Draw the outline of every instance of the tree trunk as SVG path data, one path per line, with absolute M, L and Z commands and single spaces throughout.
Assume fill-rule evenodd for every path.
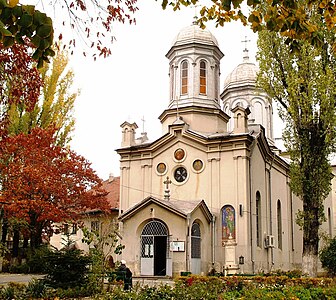
M 6 244 L 7 239 L 8 227 L 8 223 L 6 218 L 3 219 L 2 229 L 1 242 L 4 244 Z
M 30 248 L 32 249 L 33 253 L 35 249 L 42 244 L 42 229 L 39 223 L 36 223 L 35 227 L 34 228 L 31 232 L 30 244 Z
M 308 275 L 310 277 L 316 277 L 317 273 L 317 271 L 318 255 L 313 253 L 315 252 L 313 250 L 310 254 L 307 249 L 303 251 L 302 266 L 303 275 L 304 274 Z
M 12 257 L 18 257 L 19 255 L 19 238 L 20 236 L 19 231 L 20 230 L 14 229 L 13 236 L 13 244 L 12 253 Z

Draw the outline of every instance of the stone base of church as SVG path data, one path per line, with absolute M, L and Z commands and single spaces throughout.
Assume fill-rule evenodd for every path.
M 239 265 L 235 265 L 237 264 L 233 265 L 229 265 L 223 266 L 223 272 L 225 276 L 227 275 L 231 275 L 239 273 L 240 267 L 239 269 Z

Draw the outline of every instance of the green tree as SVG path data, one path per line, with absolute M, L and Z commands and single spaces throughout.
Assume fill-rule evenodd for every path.
M 111 220 L 107 214 L 106 215 L 102 214 L 101 216 L 103 220 L 100 224 L 100 231 L 93 231 L 85 227 L 82 228 L 83 232 L 83 237 L 82 241 L 90 246 L 90 256 L 92 259 L 92 272 L 90 275 L 90 281 L 91 289 L 96 289 L 100 291 L 104 288 L 103 287 L 104 279 L 108 273 L 112 271 L 110 266 L 108 264 L 108 259 L 112 254 L 116 254 L 120 255 L 125 246 L 120 243 L 120 236 L 118 232 L 118 225 L 115 220 Z
M 296 40 L 308 40 L 314 45 L 321 45 L 323 41 L 319 31 L 312 20 L 310 12 L 313 7 L 317 7 L 329 31 L 335 31 L 336 17 L 336 8 L 333 0 L 311 0 L 307 1 L 281 0 L 262 1 L 258 0 L 213 0 L 206 5 L 200 0 L 161 0 L 161 5 L 165 9 L 169 6 L 176 10 L 182 6 L 201 5 L 199 23 L 203 28 L 209 20 L 215 21 L 218 26 L 222 26 L 227 22 L 234 20 L 241 20 L 245 25 L 249 24 L 254 31 L 260 31 L 264 24 L 269 31 L 281 33 L 295 49 L 297 45 Z M 55 0 L 51 5 L 66 12 L 62 23 L 70 28 L 92 48 L 96 49 L 94 56 L 98 54 L 105 57 L 111 54 L 110 43 L 113 36 L 112 23 L 117 22 L 123 22 L 135 23 L 134 14 L 137 10 L 137 0 L 103 1 L 88 0 L 66 1 Z M 0 0 L 0 41 L 7 45 L 13 44 L 14 40 L 20 41 L 24 35 L 31 40 L 35 48 L 34 57 L 38 62 L 40 67 L 54 54 L 51 48 L 54 36 L 52 21 L 47 15 L 37 10 L 31 5 L 20 5 L 17 0 Z M 76 39 L 71 38 L 69 45 L 75 47 Z M 266 10 L 260 8 L 260 4 L 269 4 Z M 335 50 L 336 43 L 332 43 Z M 57 16 L 60 16 L 59 10 Z
M 52 49 L 53 39 L 53 32 L 54 34 L 52 19 L 45 14 L 39 11 L 32 5 L 18 5 L 18 0 L 0 0 L 0 42 L 6 47 L 10 47 L 16 42 L 24 44 L 24 39 L 27 38 L 31 41 L 32 45 L 35 50 L 32 57 L 38 61 L 38 66 L 42 67 L 44 61 L 49 62 L 49 57 L 53 57 L 54 53 Z
M 111 53 L 110 46 L 113 38 L 112 25 L 115 22 L 125 22 L 134 23 L 135 21 L 132 16 L 137 9 L 135 5 L 138 0 L 116 1 L 101 1 L 91 0 L 87 1 L 79 0 L 75 1 L 69 0 L 61 1 L 57 0 L 46 4 L 54 9 L 58 19 L 62 19 L 62 23 L 68 28 L 67 32 L 74 32 L 79 38 L 84 40 L 86 45 L 96 50 L 94 56 L 107 56 Z M 15 41 L 23 44 L 23 39 L 27 38 L 31 41 L 32 46 L 35 50 L 31 56 L 38 61 L 38 67 L 42 67 L 44 62 L 49 62 L 49 59 L 55 54 L 52 48 L 54 40 L 54 31 L 52 19 L 42 12 L 36 9 L 34 5 L 21 5 L 18 0 L 0 0 L 0 41 L 7 47 L 13 45 Z M 69 44 L 70 47 L 75 47 L 77 39 L 72 36 L 68 36 Z M 63 36 L 61 33 L 59 37 L 61 40 Z M 44 5 L 46 1 L 41 1 Z
M 44 83 L 42 88 L 40 97 L 33 110 L 27 110 L 25 106 L 18 103 L 11 103 L 9 110 L 9 133 L 13 135 L 21 133 L 30 133 L 34 127 L 47 128 L 50 126 L 57 128 L 55 132 L 57 145 L 65 147 L 71 139 L 71 134 L 74 130 L 75 120 L 73 114 L 74 103 L 80 91 L 73 92 L 72 90 L 74 75 L 73 71 L 67 69 L 68 63 L 68 54 L 64 51 L 57 51 L 50 64 L 46 64 L 40 70 L 41 78 Z
M 336 273 L 336 239 L 335 237 L 332 239 L 328 240 L 326 244 L 322 249 L 319 254 L 322 265 L 323 268 L 327 269 L 330 273 L 330 274 L 335 275 Z
M 297 222 L 303 230 L 303 272 L 316 276 L 319 244 L 319 228 L 324 220 L 324 201 L 331 189 L 331 183 L 332 173 L 328 158 L 335 148 L 336 102 L 336 67 L 335 54 L 330 47 L 334 41 L 334 34 L 329 31 L 320 14 L 318 9 L 311 9 L 311 16 L 322 35 L 323 47 L 314 47 L 306 41 L 298 41 L 297 51 L 292 52 L 285 39 L 279 34 L 264 30 L 259 33 L 258 47 L 259 51 L 257 56 L 260 68 L 258 79 L 259 86 L 273 99 L 280 104 L 280 115 L 286 126 L 283 137 L 291 159 L 290 171 L 291 175 L 291 187 L 293 191 L 303 202 L 303 209 L 297 214 Z

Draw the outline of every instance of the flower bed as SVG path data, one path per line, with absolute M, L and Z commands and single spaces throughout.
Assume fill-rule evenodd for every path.
M 227 300 L 232 299 L 257 300 L 270 299 L 313 300 L 336 299 L 336 280 L 333 278 L 308 278 L 304 277 L 296 278 L 292 278 L 283 275 L 281 276 L 250 276 L 246 277 L 242 276 L 218 277 L 212 276 L 184 276 L 176 278 L 174 286 L 164 285 L 159 285 L 154 287 L 135 285 L 131 291 L 124 291 L 122 285 L 118 284 L 114 285 L 107 291 L 106 290 L 87 299 L 112 300 L 180 300 Z M 11 285 L 0 290 L 0 299 L 58 299 L 68 299 L 83 296 L 83 290 L 74 291 L 70 290 L 63 291 L 51 290 L 42 287 L 40 282 L 36 281 L 36 287 L 32 283 L 26 288 L 19 285 Z

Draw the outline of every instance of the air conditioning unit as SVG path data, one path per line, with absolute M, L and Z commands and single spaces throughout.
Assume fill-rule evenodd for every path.
M 265 242 L 265 248 L 274 248 L 275 246 L 275 239 L 273 235 L 266 235 Z

